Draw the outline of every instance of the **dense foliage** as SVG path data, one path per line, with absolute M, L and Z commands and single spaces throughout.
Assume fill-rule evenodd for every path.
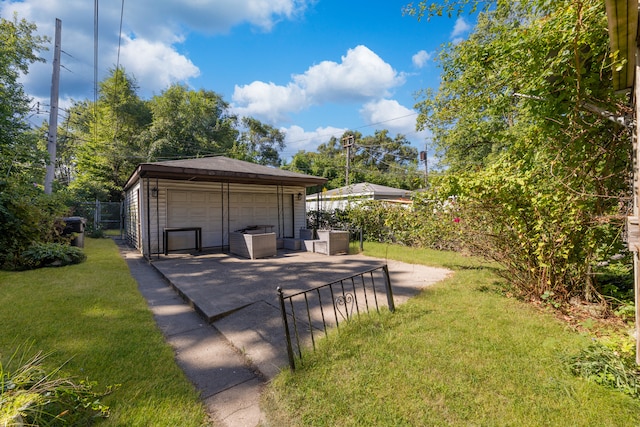
M 379 130 L 370 136 L 364 136 L 358 132 L 346 131 L 341 138 L 331 137 L 328 142 L 319 145 L 316 152 L 299 151 L 284 168 L 294 171 L 327 178 L 326 189 L 338 188 L 346 185 L 347 153 L 343 141 L 352 136 L 349 163 L 349 184 L 365 182 L 399 188 L 410 189 L 421 188 L 424 184 L 424 174 L 418 171 L 418 152 L 416 148 L 412 147 L 404 135 L 399 134 L 394 137 L 390 136 L 387 130 Z
M 20 77 L 28 71 L 28 66 L 34 62 L 42 61 L 37 52 L 44 49 L 46 39 L 34 35 L 36 29 L 34 25 L 15 17 L 12 21 L 0 17 L 0 160 L 0 234 L 0 268 L 7 269 L 25 268 L 29 267 L 21 255 L 35 243 L 63 241 L 60 235 L 64 226 L 60 219 L 68 212 L 60 196 L 45 195 L 41 185 L 44 175 L 47 156 L 46 147 L 36 132 L 30 130 L 27 118 L 30 110 L 30 102 L 20 82 Z
M 19 20 L 14 16 L 12 21 L 0 17 L 0 160 L 0 179 L 7 179 L 12 178 L 28 180 L 38 175 L 44 176 L 44 162 L 46 152 L 38 149 L 37 140 L 32 133 L 28 132 L 29 128 L 27 117 L 30 110 L 30 101 L 24 91 L 19 79 L 21 75 L 27 73 L 29 65 L 35 62 L 44 61 L 38 55 L 39 51 L 44 49 L 46 38 L 34 35 L 36 29 L 34 25 L 23 20 Z
M 459 206 L 464 244 L 474 252 L 490 257 L 506 267 L 505 274 L 526 295 L 537 297 L 551 292 L 561 301 L 574 296 L 595 299 L 592 270 L 596 263 L 606 261 L 621 251 L 622 222 L 630 199 L 630 129 L 611 118 L 628 114 L 628 99 L 612 92 L 611 77 L 615 54 L 610 52 L 604 3 L 596 0 L 566 0 L 559 2 L 532 1 L 520 2 L 498 2 L 478 15 L 477 26 L 467 41 L 446 47 L 441 54 L 442 82 L 437 93 L 427 93 L 417 106 L 420 110 L 419 126 L 433 131 L 435 144 L 448 167 L 449 182 L 438 190 L 443 193 L 456 196 Z M 424 3 L 421 10 L 427 14 L 443 13 L 447 10 Z M 609 118 L 602 111 L 612 112 Z
M 60 220 L 67 213 L 67 209 L 59 197 L 44 194 L 42 188 L 33 184 L 23 184 L 14 180 L 0 180 L 0 268 L 7 269 L 26 268 L 25 261 L 21 254 L 35 243 L 64 241 L 61 235 L 65 224 Z
M 307 220 L 309 228 L 324 229 L 350 229 L 354 231 L 362 231 L 364 239 L 372 242 L 391 243 L 427 249 L 459 251 L 463 249 L 461 236 L 462 226 L 460 222 L 458 205 L 454 197 L 439 198 L 436 194 L 424 192 L 414 194 L 413 201 L 413 206 L 381 202 L 376 200 L 350 204 L 346 209 L 339 209 L 332 212 L 311 210 L 307 214 Z

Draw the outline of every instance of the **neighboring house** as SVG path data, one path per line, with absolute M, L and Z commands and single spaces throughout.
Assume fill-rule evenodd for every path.
M 408 190 L 394 188 L 365 182 L 351 185 L 306 196 L 306 205 L 307 211 L 333 211 L 337 209 L 344 209 L 352 205 L 361 203 L 367 201 L 377 200 L 395 204 L 410 205 L 412 192 Z
M 188 231 L 165 233 L 166 228 L 199 228 L 201 232 L 201 246 L 205 248 L 216 248 L 227 250 L 229 246 L 229 233 L 255 226 L 266 226 L 268 231 L 275 231 L 277 239 L 300 238 L 299 229 L 306 227 L 305 196 L 307 187 L 320 186 L 325 183 L 326 179 L 283 170 L 219 156 L 184 160 L 166 161 L 140 164 L 129 178 L 125 186 L 125 233 L 128 243 L 141 251 L 148 258 L 155 254 L 164 253 L 166 249 L 176 250 L 194 247 L 194 232 Z M 164 241 L 165 235 L 169 235 L 166 248 Z

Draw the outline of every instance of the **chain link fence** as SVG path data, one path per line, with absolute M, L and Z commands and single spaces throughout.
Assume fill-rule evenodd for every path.
M 119 231 L 121 237 L 123 233 L 123 210 L 124 206 L 122 202 L 101 202 L 97 200 L 94 202 L 80 202 L 75 205 L 73 215 L 83 217 L 87 220 L 85 232 L 89 234 L 100 233 L 109 230 Z

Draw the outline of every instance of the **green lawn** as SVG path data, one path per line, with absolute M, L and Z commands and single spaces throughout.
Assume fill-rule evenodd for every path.
M 173 351 L 165 341 L 151 314 L 114 242 L 110 239 L 87 239 L 85 243 L 86 262 L 78 265 L 21 272 L 0 272 L 0 356 L 7 357 L 20 344 L 32 341 L 34 350 L 54 353 L 46 359 L 52 369 L 69 360 L 63 369 L 64 373 L 73 377 L 98 382 L 97 391 L 109 385 L 122 384 L 114 393 L 104 398 L 104 402 L 111 407 L 111 417 L 98 423 L 103 426 L 201 426 L 207 423 L 206 413 L 195 389 L 175 363 Z
M 453 277 L 429 289 L 397 309 L 396 313 L 366 316 L 331 334 L 315 353 L 305 356 L 304 365 L 293 373 L 287 370 L 275 379 L 263 397 L 263 406 L 273 425 L 354 426 L 632 426 L 640 426 L 640 401 L 572 375 L 562 360 L 590 344 L 591 338 L 576 333 L 554 318 L 514 299 L 504 297 L 495 285 L 496 278 L 490 268 L 475 260 L 455 254 L 365 243 L 365 254 L 446 267 L 457 270 Z

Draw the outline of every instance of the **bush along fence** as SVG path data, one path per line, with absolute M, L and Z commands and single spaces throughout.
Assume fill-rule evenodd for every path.
M 290 368 L 295 371 L 296 363 L 296 358 L 301 364 L 303 355 L 303 347 L 311 347 L 315 350 L 317 337 L 323 335 L 328 336 L 328 329 L 334 327 L 339 328 L 340 324 L 374 309 L 379 312 L 381 307 L 386 306 L 391 312 L 395 311 L 392 289 L 387 265 L 383 265 L 355 275 L 307 290 L 289 295 L 285 295 L 283 289 L 278 286 L 278 291 L 285 338 Z

